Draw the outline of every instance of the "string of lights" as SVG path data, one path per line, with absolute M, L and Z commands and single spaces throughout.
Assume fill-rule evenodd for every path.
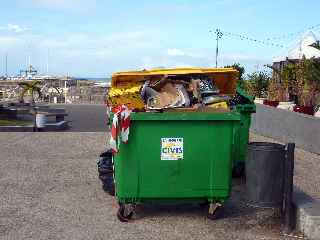
M 221 38 L 223 37 L 221 36 L 233 38 L 237 38 L 241 40 L 244 40 L 268 46 L 283 48 L 285 47 L 283 44 L 279 43 L 279 41 L 295 37 L 302 34 L 307 31 L 310 30 L 316 30 L 320 28 L 320 24 L 316 24 L 311 26 L 300 31 L 270 37 L 267 38 L 262 40 L 251 37 L 244 34 L 232 33 L 233 32 L 224 31 L 220 29 L 216 29 L 215 31 L 209 31 L 217 36 L 217 32 L 219 32 L 219 36 L 216 37 Z
M 320 28 L 320 24 L 315 24 L 317 25 L 314 25 L 299 31 L 286 34 L 282 34 L 277 36 L 270 37 L 266 39 L 267 41 L 272 40 L 282 40 L 298 36 L 298 35 L 302 34 L 307 31 L 310 30 L 316 30 Z
M 244 40 L 258 44 L 275 47 L 284 48 L 285 46 L 279 43 L 274 42 L 274 40 L 279 40 L 295 36 L 301 34 L 307 30 L 315 30 L 319 28 L 320 28 L 320 24 L 316 24 L 304 30 L 292 33 L 280 35 L 281 36 L 276 36 L 270 37 L 264 40 L 257 39 L 243 34 L 234 33 L 226 31 L 224 31 L 220 29 L 216 29 L 215 31 L 209 30 L 210 33 L 215 35 L 216 39 L 216 68 L 218 65 L 219 43 L 219 40 L 223 37 L 237 38 L 241 40 Z
M 248 41 L 265 45 L 276 47 L 284 48 L 284 45 L 270 41 L 265 40 L 261 40 L 253 38 L 249 36 L 243 34 L 239 34 L 226 31 L 220 30 L 222 29 L 217 29 L 215 32 L 211 31 L 209 32 L 216 34 L 217 34 L 218 31 L 220 33 L 219 38 L 223 37 L 221 36 L 232 37 L 239 38 L 240 40 L 244 40 Z

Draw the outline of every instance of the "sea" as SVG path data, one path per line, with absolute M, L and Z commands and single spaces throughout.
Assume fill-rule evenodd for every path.
M 85 79 L 90 81 L 99 82 L 110 82 L 111 80 L 111 78 L 103 77 L 105 78 L 96 78 L 86 77 L 82 77 L 78 79 Z

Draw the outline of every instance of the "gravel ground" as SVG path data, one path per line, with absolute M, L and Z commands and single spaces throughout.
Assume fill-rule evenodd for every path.
M 120 223 L 115 216 L 117 209 L 116 201 L 102 190 L 97 176 L 96 165 L 97 155 L 105 149 L 106 133 L 1 133 L 0 138 L 0 164 L 0 239 L 94 239 L 291 239 L 281 234 L 281 222 L 276 212 L 268 209 L 258 210 L 247 207 L 241 181 L 235 182 L 231 198 L 227 204 L 225 218 L 214 221 L 208 220 L 205 216 L 205 210 L 197 205 L 165 205 L 161 206 L 149 205 L 139 206 L 135 219 L 130 223 Z M 297 172 L 302 168 L 297 167 Z
M 299 148 L 295 148 L 295 161 L 294 182 L 295 186 L 314 198 L 320 201 L 320 175 L 319 177 L 320 169 L 320 155 L 315 154 L 311 153 Z M 250 135 L 251 141 L 263 141 L 278 142 L 274 140 L 266 137 L 260 136 L 253 134 Z

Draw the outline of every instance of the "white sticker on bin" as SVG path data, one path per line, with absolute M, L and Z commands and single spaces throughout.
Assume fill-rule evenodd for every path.
M 161 160 L 182 160 L 183 158 L 183 138 L 161 138 Z

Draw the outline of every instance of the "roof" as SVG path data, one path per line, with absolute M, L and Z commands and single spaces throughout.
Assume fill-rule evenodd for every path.
M 311 31 L 309 31 L 303 35 L 301 39 L 300 39 L 294 44 L 290 47 L 286 49 L 284 53 L 279 56 L 275 57 L 272 62 L 281 62 L 286 60 L 287 58 L 293 60 L 295 60 L 302 59 L 304 55 L 306 59 L 315 58 L 320 58 L 320 50 L 312 46 L 311 45 L 318 42 L 318 39 L 315 34 Z

